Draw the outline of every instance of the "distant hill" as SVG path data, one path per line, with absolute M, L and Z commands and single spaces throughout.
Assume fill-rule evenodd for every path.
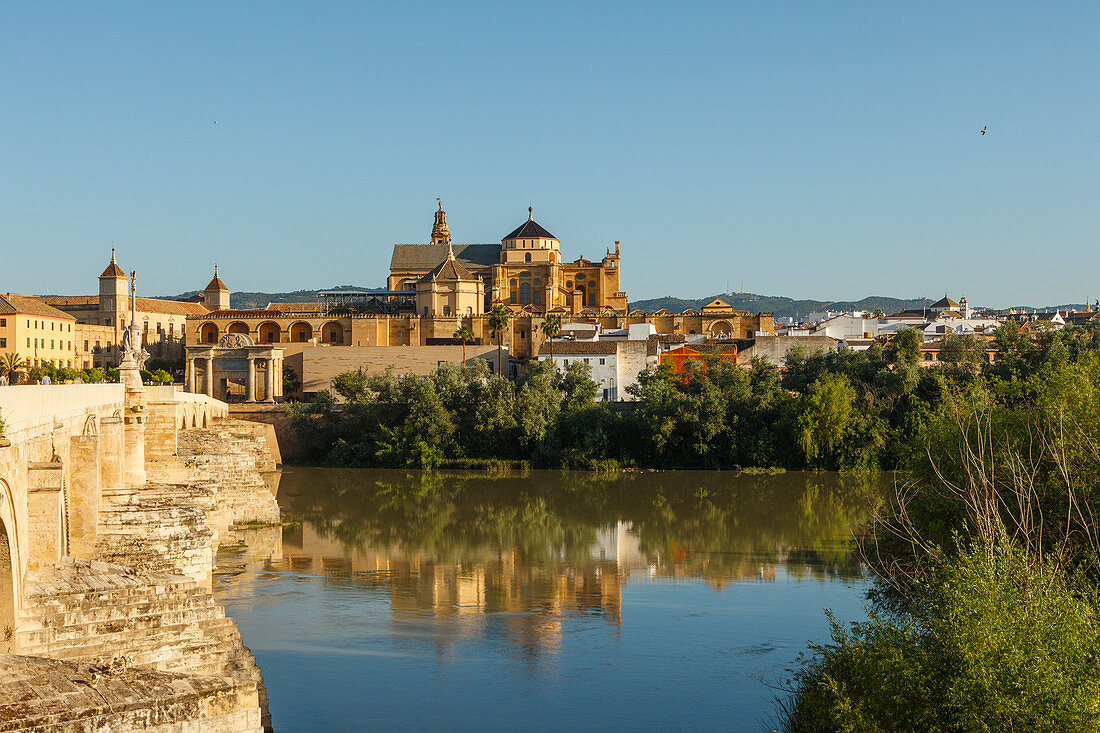
M 628 304 L 631 310 L 639 309 L 649 312 L 665 309 L 678 313 L 690 308 L 697 310 L 717 296 L 738 310 L 746 310 L 754 313 L 769 312 L 778 317 L 804 316 L 810 313 L 828 310 L 839 311 L 859 310 L 874 311 L 880 308 L 886 315 L 908 309 L 919 309 L 935 301 L 927 298 L 903 299 L 881 296 L 869 296 L 857 301 L 824 301 L 805 299 L 798 300 L 783 296 L 767 296 L 749 293 L 727 294 L 723 293 L 698 299 L 686 299 L 673 296 L 633 301 Z M 316 302 L 321 291 L 376 291 L 384 289 L 350 285 L 341 285 L 323 289 L 268 293 L 262 292 L 232 292 L 230 298 L 230 306 L 235 309 L 261 309 L 271 302 Z M 1049 307 L 1015 306 L 1020 311 L 1084 310 L 1083 304 L 1063 304 Z M 187 299 L 201 294 L 199 290 L 165 297 L 171 299 Z
M 798 300 L 782 296 L 766 296 L 749 293 L 727 294 L 723 293 L 699 299 L 685 299 L 668 296 L 660 298 L 632 301 L 628 304 L 630 308 L 653 312 L 664 308 L 677 313 L 689 308 L 697 310 L 717 296 L 738 310 L 746 310 L 754 313 L 767 312 L 779 317 L 805 316 L 809 313 L 830 310 L 836 311 L 859 310 L 875 311 L 880 308 L 886 315 L 908 309 L 919 309 L 934 302 L 930 299 L 902 299 L 880 296 L 869 296 L 857 301 L 824 301 L 804 299 Z
M 234 309 L 263 309 L 268 303 L 293 302 L 316 302 L 319 298 L 318 293 L 325 291 L 377 291 L 383 288 L 372 288 L 350 285 L 342 285 L 314 290 L 300 290 L 289 292 L 272 293 L 256 292 L 232 292 L 230 296 L 230 307 Z M 173 296 L 165 296 L 171 299 L 188 299 L 200 294 L 200 291 L 191 291 Z

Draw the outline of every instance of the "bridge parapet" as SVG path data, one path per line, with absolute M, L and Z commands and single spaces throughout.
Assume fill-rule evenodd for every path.
M 0 414 L 5 424 L 5 435 L 14 441 L 41 432 L 48 432 L 58 423 L 91 414 L 100 414 L 123 408 L 126 399 L 122 384 L 75 384 L 71 385 L 21 385 L 0 387 Z

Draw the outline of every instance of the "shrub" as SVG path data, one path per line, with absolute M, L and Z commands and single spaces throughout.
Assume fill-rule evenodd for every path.
M 974 547 L 952 559 L 937 558 L 924 598 L 905 615 L 873 611 L 868 622 L 854 623 L 848 629 L 833 619 L 832 643 L 812 646 L 812 653 L 795 674 L 793 699 L 784 705 L 783 728 L 788 731 L 1059 731 L 1096 730 L 1100 722 L 1100 624 L 1092 597 L 1055 568 L 1030 562 L 1026 554 L 1003 540 L 993 548 Z

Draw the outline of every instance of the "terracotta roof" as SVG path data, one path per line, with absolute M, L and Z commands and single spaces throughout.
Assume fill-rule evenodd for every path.
M 959 304 L 946 296 L 945 297 L 930 305 L 929 308 L 935 309 L 954 308 L 958 308 Z
M 555 340 L 553 346 L 553 352 L 555 357 L 562 355 L 587 354 L 612 354 L 616 353 L 618 346 L 616 345 L 623 342 L 615 341 L 567 341 L 563 342 Z
M 286 313 L 315 312 L 321 312 L 322 308 L 320 303 L 315 301 L 309 302 L 270 302 L 265 310 Z
M 77 320 L 73 316 L 49 305 L 42 298 L 8 293 L 0 293 L 0 314 L 24 314 L 73 321 Z
M 49 305 L 60 308 L 72 307 L 98 310 L 99 306 L 99 296 L 47 296 L 42 299 Z
M 391 258 L 390 268 L 391 272 L 409 270 L 429 270 L 447 258 L 448 244 L 395 244 Z M 469 269 L 483 269 L 499 263 L 502 244 L 452 244 L 456 259 Z
M 214 290 L 221 291 L 228 291 L 228 288 L 220 278 L 216 272 L 210 282 L 203 291 L 210 291 Z
M 279 311 L 258 309 L 248 310 L 236 310 L 228 309 L 226 310 L 219 310 L 203 313 L 202 315 L 208 318 L 246 318 L 269 317 L 277 317 L 285 315 Z
M 112 250 L 112 255 L 111 260 L 108 265 L 100 276 L 100 278 L 109 278 L 113 277 L 120 278 L 125 278 L 126 274 L 118 265 L 115 258 L 114 250 Z
M 135 307 L 138 312 L 157 313 L 171 315 L 192 315 L 205 314 L 209 311 L 203 303 L 136 297 Z
M 503 240 L 528 238 L 531 239 L 537 238 L 548 239 L 557 239 L 552 234 L 530 218 L 520 226 L 504 237 Z

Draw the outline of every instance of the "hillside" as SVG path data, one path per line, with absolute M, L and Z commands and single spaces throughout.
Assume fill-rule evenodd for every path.
M 778 317 L 804 316 L 809 313 L 830 310 L 838 311 L 855 310 L 873 311 L 879 309 L 888 314 L 907 309 L 918 309 L 934 301 L 927 299 L 901 299 L 882 296 L 869 296 L 857 301 L 824 301 L 805 299 L 797 300 L 782 296 L 765 296 L 748 293 L 714 295 L 699 299 L 684 299 L 671 296 L 630 302 L 630 308 L 652 312 L 665 308 L 677 313 L 689 308 L 697 310 L 715 297 L 721 298 L 735 309 L 753 312 L 769 312 Z
M 630 301 L 629 308 L 653 312 L 664 308 L 677 313 L 690 308 L 697 310 L 715 297 L 721 298 L 735 309 L 753 312 L 769 312 L 778 317 L 804 316 L 809 313 L 830 310 L 836 311 L 859 310 L 873 311 L 879 309 L 888 314 L 907 309 L 918 309 L 935 301 L 931 299 L 902 299 L 883 296 L 869 296 L 857 301 L 824 301 L 808 299 L 794 299 L 783 296 L 767 296 L 749 293 L 724 293 L 697 299 L 686 299 L 673 296 Z M 350 285 L 342 285 L 328 288 L 287 292 L 232 292 L 230 298 L 231 307 L 235 309 L 261 309 L 271 302 L 315 302 L 322 290 L 348 290 L 371 291 L 381 289 Z M 1044 307 L 1016 306 L 1017 309 L 1026 311 L 1083 310 L 1085 306 L 1079 303 Z M 199 291 L 191 291 L 165 298 L 184 299 L 200 295 Z M 977 309 L 979 304 L 971 304 Z

